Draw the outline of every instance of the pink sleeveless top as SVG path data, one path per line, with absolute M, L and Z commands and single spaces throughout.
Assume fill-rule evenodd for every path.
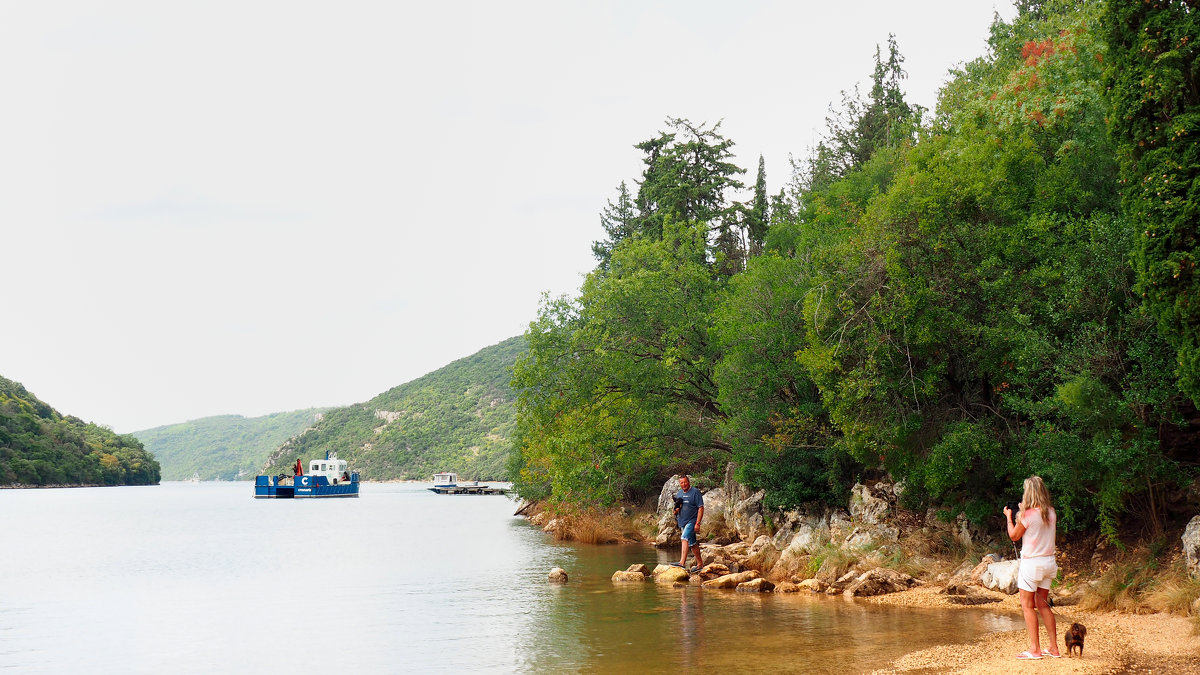
M 1022 548 L 1021 557 L 1026 558 L 1044 556 L 1051 556 L 1055 555 L 1056 511 L 1051 507 L 1048 524 L 1042 520 L 1040 509 L 1036 508 L 1029 508 L 1024 511 L 1021 518 L 1026 528 L 1022 538 Z

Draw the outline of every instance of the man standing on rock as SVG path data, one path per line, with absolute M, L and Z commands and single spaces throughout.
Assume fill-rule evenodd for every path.
M 696 567 L 689 571 L 694 571 L 704 567 L 697 537 L 697 531 L 703 518 L 704 511 L 703 498 L 699 490 L 691 486 L 689 476 L 685 475 L 680 480 L 680 489 L 675 496 L 676 507 L 675 511 L 677 522 L 681 530 L 681 559 L 677 566 L 686 568 L 689 545 L 696 560 Z

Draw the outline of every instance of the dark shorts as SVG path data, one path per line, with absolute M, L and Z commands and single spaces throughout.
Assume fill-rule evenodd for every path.
M 686 540 L 691 545 L 697 545 L 697 537 L 695 531 L 695 521 L 690 521 L 684 525 L 681 534 L 681 539 Z

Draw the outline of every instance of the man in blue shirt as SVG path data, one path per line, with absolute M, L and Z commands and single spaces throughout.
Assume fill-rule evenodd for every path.
M 696 566 L 691 572 L 704 567 L 697 537 L 697 531 L 703 518 L 704 511 L 703 498 L 699 490 L 691 486 L 689 476 L 685 475 L 680 480 L 680 489 L 675 496 L 677 523 L 681 529 L 681 559 L 677 566 L 686 568 L 689 546 L 696 560 Z

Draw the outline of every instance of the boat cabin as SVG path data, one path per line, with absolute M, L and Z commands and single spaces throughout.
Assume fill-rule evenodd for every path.
M 450 472 L 445 473 L 440 473 L 434 474 L 433 479 L 435 486 L 451 486 L 456 485 L 458 481 L 456 473 Z
M 330 484 L 336 485 L 342 482 L 349 482 L 350 478 L 347 468 L 347 462 L 344 460 L 338 460 L 336 454 L 329 453 L 326 459 L 317 459 L 311 460 L 307 474 L 311 476 L 324 476 L 329 480 Z

